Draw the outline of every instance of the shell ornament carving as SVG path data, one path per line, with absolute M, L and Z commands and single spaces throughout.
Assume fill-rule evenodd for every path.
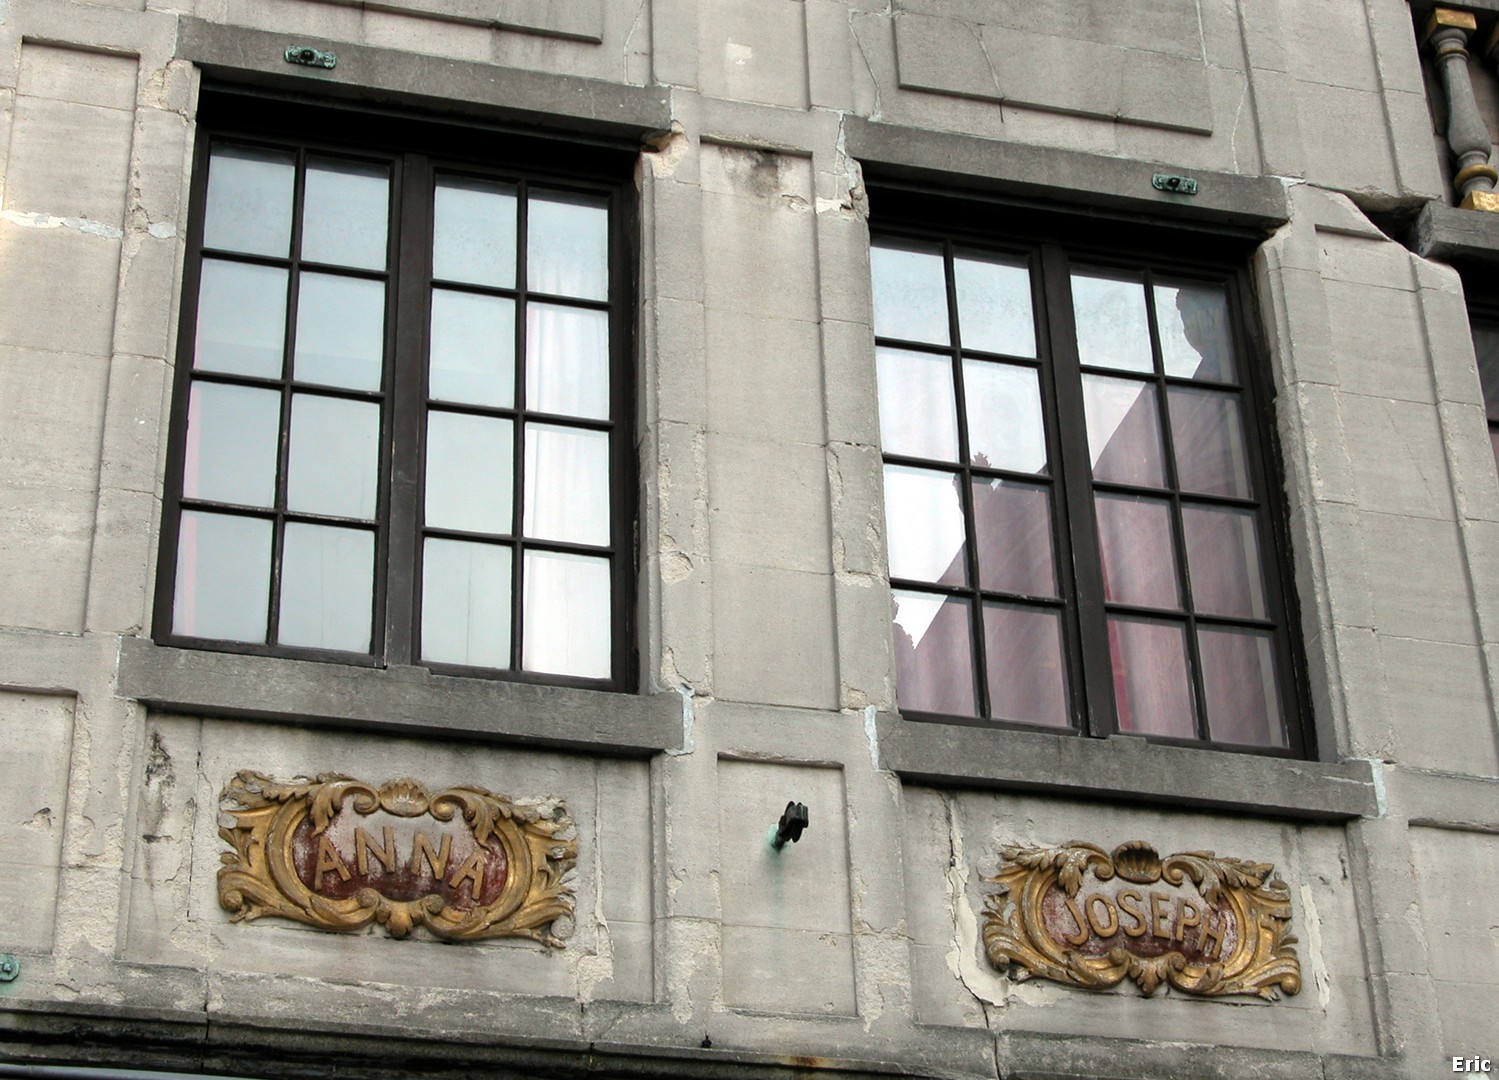
M 982 939 L 989 964 L 1020 979 L 1039 977 L 1082 988 L 1104 990 L 1131 978 L 1147 996 L 1164 983 L 1183 992 L 1206 996 L 1250 994 L 1269 1000 L 1301 990 L 1301 972 L 1289 927 L 1291 908 L 1289 889 L 1269 864 L 1219 857 L 1207 851 L 1177 853 L 1163 858 L 1145 841 L 1124 842 L 1110 853 L 1090 843 L 1075 841 L 1056 847 L 1008 845 L 1002 848 L 999 873 L 984 880 L 995 886 L 982 914 Z
M 222 853 L 218 881 L 219 901 L 236 922 L 277 915 L 331 931 L 353 931 L 377 922 L 398 938 L 420 926 L 451 942 L 521 936 L 559 948 L 574 907 L 570 874 L 577 860 L 575 830 L 562 801 L 522 802 L 472 786 L 449 787 L 434 794 L 414 779 L 398 779 L 376 787 L 336 773 L 321 774 L 312 781 L 279 782 L 253 771 L 241 771 L 221 793 L 221 837 L 233 850 Z

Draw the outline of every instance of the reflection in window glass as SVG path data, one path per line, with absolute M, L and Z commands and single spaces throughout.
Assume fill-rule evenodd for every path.
M 517 238 L 517 197 L 513 186 L 482 180 L 452 177 L 437 180 L 434 199 L 433 274 L 435 279 L 507 288 L 515 285 Z
M 1054 610 L 1029 606 L 985 603 L 984 614 L 988 685 L 992 714 L 996 719 L 1064 728 L 1071 723 L 1060 613 Z
M 972 651 L 971 605 L 965 600 L 897 590 L 893 594 L 893 617 L 898 703 L 902 710 L 970 717 L 977 714 Z
M 1222 287 L 1193 283 L 1166 284 L 1156 283 L 1154 287 L 1155 306 L 1165 373 L 1172 376 L 1222 382 L 1234 379 L 1232 340 L 1226 296 Z
M 203 244 L 205 248 L 283 258 L 289 253 L 292 224 L 293 193 L 295 180 L 295 156 L 292 152 L 241 146 L 217 145 L 211 151 Z
M 380 412 L 378 404 L 313 394 L 293 395 L 288 463 L 287 505 L 290 510 L 341 517 L 371 519 L 375 516 L 378 482 Z
M 425 523 L 427 527 L 496 534 L 510 533 L 513 513 L 514 451 L 514 424 L 509 419 L 433 410 L 428 415 L 425 473 Z
M 1075 273 L 1072 277 L 1072 295 L 1079 357 L 1082 364 L 1138 372 L 1153 372 L 1154 366 L 1144 288 L 1138 277 L 1123 277 L 1105 273 Z
M 265 641 L 268 609 L 273 524 L 266 519 L 184 510 L 179 531 L 173 613 L 173 633 L 191 637 L 252 643 Z
M 882 240 L 871 248 L 875 334 L 879 337 L 946 345 L 950 339 L 944 265 L 940 245 L 901 241 Z
M 528 202 L 527 289 L 537 293 L 604 301 L 608 294 L 608 220 L 607 201 L 597 196 L 560 192 L 538 192 L 533 190 Z
M 331 527 L 291 522 L 286 525 L 282 568 L 280 613 L 277 638 L 281 644 L 366 653 L 370 650 L 373 585 L 374 533 L 367 530 Z
M 1085 375 L 1082 379 L 1087 432 L 1094 479 L 1153 487 L 1164 487 L 1165 479 L 1156 391 L 1153 382 Z
M 885 465 L 886 526 L 891 577 L 959 585 L 967 581 L 964 512 L 961 499 L 961 476 L 957 474 L 895 465 Z
M 606 678 L 610 671 L 611 638 L 609 612 L 610 580 L 607 559 L 532 549 L 526 552 L 523 573 L 525 585 L 522 665 L 525 670 L 590 678 Z
M 431 334 L 429 361 L 429 396 L 438 400 L 503 408 L 513 405 L 515 376 L 514 301 L 509 298 L 434 288 L 432 299 Z
M 1038 373 L 1031 368 L 979 360 L 964 360 L 963 367 L 970 463 L 975 466 L 1038 474 L 1048 470 Z
M 284 347 L 288 274 L 283 268 L 205 258 L 202 263 L 194 362 L 196 369 L 273 379 L 281 377 Z
M 423 660 L 489 668 L 507 668 L 511 662 L 511 550 L 508 546 L 429 538 L 424 544 L 421 635 Z
M 187 498 L 260 507 L 274 506 L 281 396 L 277 391 L 203 381 L 193 386 L 189 404 L 188 427 L 182 491 Z
M 946 356 L 879 347 L 876 352 L 882 445 L 886 453 L 956 461 L 958 456 L 956 411 L 951 361 Z
M 609 417 L 609 383 L 608 379 L 609 339 L 608 312 L 534 302 L 527 307 L 527 364 L 526 379 L 527 407 L 541 412 L 603 420 Z
M 389 171 L 387 166 L 328 159 L 313 159 L 306 170 L 303 215 L 302 258 L 309 261 L 376 270 L 385 268 L 389 209 Z
M 959 333 L 964 349 L 1028 357 L 1036 356 L 1035 336 L 1029 272 L 1026 260 L 991 256 L 968 256 L 954 259 L 954 276 L 959 319 Z
M 297 381 L 364 390 L 378 390 L 381 384 L 384 346 L 385 285 L 381 281 L 308 272 L 300 276 L 296 340 L 293 369 Z
M 1120 731 L 1188 739 L 1196 737 L 1195 706 L 1184 632 L 1181 624 L 1153 619 L 1110 617 L 1108 623 L 1110 650 L 1113 662 L 1117 714 Z

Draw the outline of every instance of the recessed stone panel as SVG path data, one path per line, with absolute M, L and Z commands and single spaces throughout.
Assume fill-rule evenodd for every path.
M 73 730 L 75 701 L 74 697 L 0 690 L 0 753 L 16 781 L 0 788 L 0 911 L 5 912 L 0 947 L 27 952 L 47 952 L 52 945 Z

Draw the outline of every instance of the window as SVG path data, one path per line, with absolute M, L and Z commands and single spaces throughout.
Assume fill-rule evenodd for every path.
M 1149 737 L 1303 755 L 1310 749 L 1296 707 L 1299 672 L 1291 645 L 1273 468 L 1264 439 L 1264 398 L 1243 331 L 1243 274 L 1233 265 L 1184 260 L 1170 250 L 1149 259 L 1089 243 L 1100 227 L 1004 242 L 951 227 L 951 214 L 940 231 L 877 230 L 872 249 L 873 298 L 898 700 L 907 717 Z M 926 206 L 900 192 L 875 208 Z
M 365 118 L 206 94 L 200 129 L 157 611 L 157 637 L 164 642 L 360 663 L 409 664 L 616 688 L 629 684 L 633 554 L 628 379 L 630 287 L 626 237 L 628 155 L 600 148 L 560 148 L 496 131 L 451 132 L 409 120 Z M 337 131 L 331 141 L 290 140 L 275 132 Z
M 1486 410 L 1490 438 L 1497 466 L 1499 466 L 1499 319 L 1486 313 L 1483 317 L 1475 313 L 1472 319 L 1472 329 L 1480 379 Z

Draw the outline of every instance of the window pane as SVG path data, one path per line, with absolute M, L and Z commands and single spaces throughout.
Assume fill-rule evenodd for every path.
M 1226 508 L 1183 506 L 1183 522 L 1194 610 L 1201 613 L 1260 618 L 1267 617 L 1254 511 Z
M 438 288 L 433 290 L 428 395 L 434 399 L 504 408 L 513 407 L 515 390 L 514 351 L 514 303 L 513 299 Z
M 893 594 L 893 625 L 898 704 L 902 710 L 974 717 L 977 711 L 971 638 L 971 604 L 965 600 L 896 590 Z
M 996 719 L 1056 726 L 1069 726 L 1070 716 L 1059 611 L 1014 605 L 988 603 L 983 606 L 991 715 Z
M 1214 381 L 1232 381 L 1234 377 L 1233 350 L 1226 294 L 1221 286 L 1185 283 L 1156 283 L 1154 290 L 1157 322 L 1165 371 L 1168 375 Z
M 610 539 L 609 504 L 609 434 L 604 432 L 537 424 L 526 425 L 524 513 L 524 532 L 529 537 L 608 546 Z
M 1100 271 L 1091 273 L 1074 272 L 1071 279 L 1078 348 L 1081 364 L 1148 373 L 1154 370 L 1144 287 L 1141 279 Z
M 266 635 L 271 561 L 272 525 L 269 520 L 185 510 L 181 515 L 174 596 L 173 633 L 181 635 L 229 641 L 264 642 Z
M 1034 369 L 979 360 L 966 360 L 962 363 L 971 465 L 1039 474 L 1048 471 L 1038 376 Z
M 297 394 L 293 396 L 288 472 L 287 504 L 290 510 L 333 516 L 374 519 L 376 509 L 380 407 L 373 403 L 308 394 Z
M 281 394 L 276 391 L 199 381 L 193 383 L 190 398 L 183 484 L 183 497 L 270 508 L 275 503 L 277 455 L 279 442 Z
M 598 300 L 608 299 L 608 201 L 600 196 L 557 192 L 537 193 L 533 188 L 528 202 L 527 245 L 527 289 L 533 292 Z
M 1210 736 L 1215 741 L 1263 746 L 1287 746 L 1276 686 L 1276 667 L 1270 633 L 1249 629 L 1215 628 L 1200 626 L 1198 632 Z
M 293 374 L 298 381 L 374 391 L 380 388 L 383 368 L 385 311 L 385 284 L 377 281 L 309 272 L 300 275 Z
M 428 414 L 425 485 L 425 523 L 428 527 L 505 534 L 511 531 L 513 513 L 514 453 L 513 420 L 431 410 Z
M 1180 490 L 1249 498 L 1251 493 L 1238 399 L 1236 394 L 1172 387 L 1167 390 Z
M 608 559 L 531 550 L 524 555 L 523 666 L 525 670 L 593 678 L 608 678 L 611 672 L 610 579 Z
M 383 269 L 387 262 L 387 235 L 389 212 L 389 168 L 383 165 L 313 158 L 309 160 L 305 180 L 301 257 L 305 260 L 368 269 Z
M 959 333 L 963 348 L 1026 357 L 1035 357 L 1036 353 L 1029 270 L 1025 259 L 970 255 L 954 259 L 954 270 L 959 318 Z
M 371 531 L 288 522 L 285 528 L 278 641 L 282 644 L 368 653 L 370 649 L 373 594 L 374 535 Z
M 1056 596 L 1049 487 L 997 479 L 976 479 L 973 484 L 973 510 L 978 549 L 980 583 L 984 589 L 1036 596 Z
M 950 340 L 944 263 L 940 245 L 905 241 L 881 240 L 871 247 L 874 326 L 876 336 L 946 345 Z
M 960 492 L 962 480 L 959 474 L 891 465 L 885 465 L 885 515 L 891 577 L 959 585 L 967 582 L 965 526 Z
M 1087 431 L 1094 477 L 1098 480 L 1158 487 L 1164 486 L 1163 459 L 1155 384 L 1148 382 L 1091 375 L 1083 375 L 1083 384 Z
M 424 544 L 421 616 L 422 660 L 494 668 L 510 667 L 511 635 L 512 550 L 507 546 L 428 538 Z
M 958 456 L 955 397 L 950 357 L 881 347 L 876 349 L 882 446 L 885 452 L 955 462 Z
M 285 258 L 289 255 L 296 156 L 286 151 L 219 145 L 211 151 L 203 244 L 208 248 Z
M 1476 325 L 1472 329 L 1479 374 L 1487 415 L 1491 422 L 1499 419 L 1499 327 Z
M 1123 732 L 1184 738 L 1195 738 L 1195 711 L 1183 627 L 1177 623 L 1151 619 L 1109 617 L 1108 627 L 1119 728 Z
M 514 186 L 474 179 L 442 178 L 437 181 L 434 200 L 433 276 L 438 279 L 509 288 L 515 285 L 516 255 L 517 200 Z
M 1170 503 L 1162 500 L 1097 492 L 1095 498 L 1101 553 L 1105 598 L 1110 601 L 1160 608 L 1180 608 L 1177 575 L 1177 560 L 1173 538 Z
M 202 263 L 194 363 L 194 368 L 275 379 L 282 376 L 288 275 L 286 269 L 207 258 Z
M 603 420 L 609 418 L 609 319 L 606 311 L 531 302 L 527 308 L 527 359 L 526 382 L 527 409 Z

